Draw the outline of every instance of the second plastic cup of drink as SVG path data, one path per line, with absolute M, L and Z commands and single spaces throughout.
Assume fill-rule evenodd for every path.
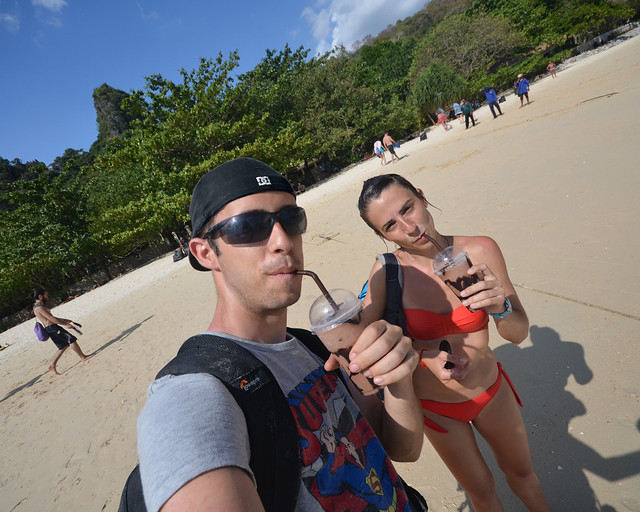
M 439 253 L 433 261 L 433 268 L 436 275 L 438 275 L 460 300 L 468 299 L 470 297 L 461 297 L 460 293 L 468 287 L 478 282 L 479 278 L 476 274 L 470 275 L 467 272 L 472 265 L 466 252 L 455 246 L 449 246 Z M 471 312 L 476 311 L 468 307 Z
M 362 305 L 360 300 L 350 291 L 343 289 L 334 289 L 329 292 L 334 302 L 332 306 L 325 296 L 318 297 L 311 306 L 309 316 L 312 332 L 317 335 L 328 350 L 337 357 L 342 368 L 350 377 L 363 395 L 371 395 L 382 389 L 374 383 L 372 379 L 366 377 L 360 373 L 352 374 L 349 369 L 349 353 L 353 345 L 366 326 L 361 317 Z M 335 306 L 339 307 L 337 312 Z

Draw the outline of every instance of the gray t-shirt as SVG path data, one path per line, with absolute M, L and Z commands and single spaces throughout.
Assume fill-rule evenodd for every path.
M 342 382 L 335 375 L 324 372 L 323 363 L 295 338 L 276 344 L 255 343 L 219 333 L 211 333 L 229 338 L 247 349 L 271 370 L 288 400 L 299 431 L 302 461 L 301 480 L 296 511 L 303 512 L 330 510 L 363 509 L 369 504 L 380 510 L 393 509 L 410 511 L 394 468 L 369 425 L 359 411 Z M 155 512 L 180 488 L 198 475 L 217 468 L 233 466 L 243 469 L 254 479 L 249 465 L 250 455 L 249 441 L 243 413 L 230 393 L 218 379 L 208 374 L 188 374 L 179 376 L 168 375 L 151 383 L 147 395 L 147 402 L 138 420 L 138 450 L 145 501 L 149 512 Z

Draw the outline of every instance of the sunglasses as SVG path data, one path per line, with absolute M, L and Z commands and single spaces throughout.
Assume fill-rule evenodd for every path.
M 306 231 L 307 221 L 305 210 L 301 207 L 291 206 L 277 212 L 251 211 L 228 218 L 214 225 L 203 237 L 212 239 L 218 236 L 225 242 L 232 245 L 249 244 L 263 241 L 269 238 L 276 222 L 280 224 L 287 235 L 292 236 L 300 235 Z

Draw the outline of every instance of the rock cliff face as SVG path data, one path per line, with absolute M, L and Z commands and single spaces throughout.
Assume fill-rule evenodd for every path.
M 126 92 L 113 88 L 105 83 L 93 91 L 94 106 L 97 114 L 98 134 L 98 141 L 105 141 L 110 138 L 119 136 L 128 130 L 131 122 L 134 119 L 121 108 L 122 100 L 130 95 Z

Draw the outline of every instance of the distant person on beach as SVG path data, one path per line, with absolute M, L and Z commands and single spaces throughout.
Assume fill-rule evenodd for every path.
M 550 73 L 553 79 L 554 78 L 556 77 L 556 66 L 555 62 L 551 61 L 550 61 L 547 66 L 547 69 Z
M 437 115 L 437 119 L 439 124 L 443 127 L 445 131 L 449 131 L 450 127 L 447 122 L 447 117 L 444 111 L 440 111 Z
M 382 142 L 385 149 L 390 152 L 392 164 L 395 160 L 393 159 L 399 160 L 395 150 L 396 142 L 389 134 L 388 132 L 385 132 Z
M 182 260 L 183 259 L 187 256 L 182 247 L 179 247 L 175 249 L 173 257 L 173 262 L 177 262 Z
M 475 127 L 476 122 L 474 117 L 472 104 L 465 99 L 461 99 L 461 108 L 464 115 L 465 129 L 468 129 L 469 125 L 469 121 L 470 119 Z
M 86 361 L 96 354 L 85 355 L 77 343 L 77 338 L 64 329 L 61 325 L 74 329 L 72 320 L 54 316 L 46 305 L 49 300 L 48 292 L 42 288 L 38 288 L 32 292 L 32 298 L 34 301 L 33 312 L 38 320 L 43 326 L 58 350 L 48 368 L 48 370 L 57 375 L 60 375 L 56 367 L 57 363 L 67 348 L 71 347 L 74 352 L 79 356 L 82 361 Z
M 187 255 L 189 251 L 188 244 L 182 237 L 179 238 L 180 242 L 180 247 L 181 247 L 184 254 Z
M 494 109 L 497 109 L 500 115 L 504 115 L 503 114 L 499 105 L 498 98 L 496 93 L 494 89 L 486 85 L 482 92 L 485 96 L 494 119 L 497 117 Z
M 475 439 L 474 429 L 486 440 L 513 491 L 531 511 L 546 512 L 550 510 L 532 464 L 527 432 L 519 410 L 520 400 L 512 383 L 491 349 L 489 339 L 491 320 L 501 338 L 518 345 L 528 336 L 529 321 L 508 274 L 507 265 L 497 242 L 486 236 L 443 235 L 436 229 L 430 206 L 422 191 L 398 174 L 387 174 L 371 178 L 364 182 L 358 203 L 360 216 L 376 235 L 399 247 L 384 264 L 377 258 L 370 273 L 363 314 L 367 323 L 393 313 L 402 324 L 400 312 L 404 314 L 407 332 L 420 354 L 421 364 L 414 373 L 414 389 L 423 409 L 424 432 L 453 475 L 466 492 L 475 511 L 502 511 L 494 480 Z M 454 245 L 467 254 L 469 285 L 463 291 L 461 300 L 434 272 L 433 263 L 440 250 Z M 438 349 L 450 359 L 448 375 L 443 376 L 442 360 L 422 353 Z M 388 304 L 387 287 L 400 287 L 398 303 Z M 387 276 L 387 265 L 400 265 L 400 272 Z M 474 282 L 470 276 L 480 278 Z
M 519 74 L 515 83 L 514 82 L 514 86 L 520 99 L 521 104 L 520 108 L 524 107 L 524 96 L 527 100 L 527 104 L 530 104 L 529 97 L 529 89 L 530 85 L 527 79 L 522 75 L 524 74 Z
M 463 114 L 460 103 L 454 102 L 453 105 L 452 105 L 455 117 L 459 119 L 459 124 L 463 124 Z
M 349 381 L 332 372 L 340 367 L 334 355 L 322 360 L 304 341 L 320 341 L 302 328 L 287 332 L 287 309 L 300 299 L 304 264 L 302 236 L 308 226 L 305 211 L 296 205 L 296 195 L 287 179 L 264 163 L 250 158 L 239 158 L 222 164 L 205 174 L 194 188 L 190 208 L 193 237 L 190 242 L 190 263 L 208 283 L 212 276 L 218 294 L 212 321 L 199 341 L 195 358 L 203 358 L 223 341 L 256 356 L 265 366 L 231 391 L 219 379 L 208 373 L 168 374 L 151 383 L 137 424 L 140 471 L 144 498 L 148 512 L 188 510 L 281 511 L 273 502 L 284 496 L 295 512 L 330 510 L 389 510 L 411 512 L 406 491 L 390 459 L 417 461 L 423 440 L 420 410 L 413 391 L 411 376 L 417 365 L 417 355 L 401 329 L 382 321 L 366 326 L 350 351 L 351 371 L 369 376 L 383 387 L 384 400 L 360 394 Z M 274 417 L 246 418 L 234 395 L 262 385 L 273 375 L 295 428 L 282 445 L 253 450 L 249 427 L 275 429 Z M 293 454 L 281 452 L 292 443 L 297 464 L 297 485 L 288 486 L 287 471 L 266 475 L 276 482 L 266 490 L 255 469 L 273 466 L 273 459 L 291 460 Z M 229 356 L 229 365 L 234 366 L 237 356 Z
M 381 140 L 377 140 L 374 144 L 374 152 L 378 157 L 381 161 L 381 165 L 386 165 L 386 160 L 385 149 L 382 144 Z

